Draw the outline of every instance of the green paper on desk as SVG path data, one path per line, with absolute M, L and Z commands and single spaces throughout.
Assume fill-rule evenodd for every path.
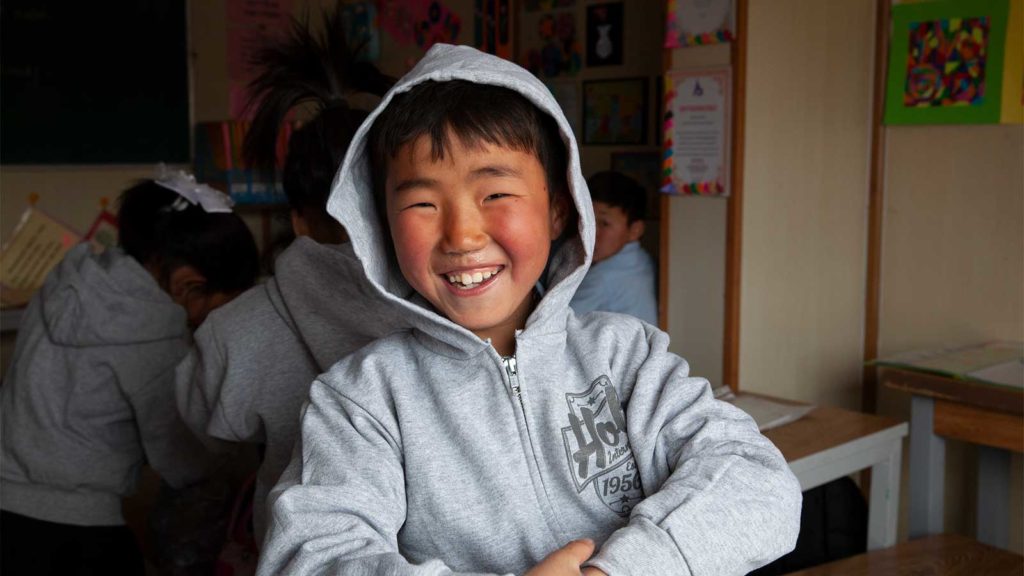
M 977 381 L 985 383 L 1024 389 L 1024 342 L 998 341 L 979 345 L 943 348 L 909 352 L 875 360 L 871 363 L 880 366 L 930 372 L 959 379 Z

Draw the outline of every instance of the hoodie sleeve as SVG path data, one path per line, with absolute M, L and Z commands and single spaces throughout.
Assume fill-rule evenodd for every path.
M 802 497 L 798 482 L 778 449 L 758 431 L 753 419 L 730 404 L 715 400 L 706 379 L 688 377 L 688 366 L 684 359 L 667 352 L 668 336 L 649 327 L 647 337 L 652 351 L 641 367 L 627 409 L 628 432 L 647 498 L 633 509 L 628 525 L 614 532 L 587 564 L 599 568 L 612 575 L 633 574 L 718 575 L 746 574 L 793 549 L 799 530 Z
M 140 438 L 149 465 L 172 487 L 180 488 L 201 480 L 208 474 L 210 462 L 208 452 L 183 423 L 177 411 L 173 409 L 174 403 L 175 370 L 173 364 L 158 371 L 157 375 L 137 388 L 126 391 L 134 412 Z
M 399 553 L 397 536 L 406 516 L 405 480 L 398 424 L 387 410 L 373 411 L 389 415 L 378 418 L 366 407 L 318 380 L 311 387 L 309 404 L 303 409 L 302 435 L 295 448 L 291 462 L 268 499 L 271 519 L 262 550 L 257 575 L 350 575 L 435 576 L 456 574 L 439 560 L 431 560 L 414 566 Z M 374 402 L 360 393 L 365 402 Z
M 185 423 L 211 450 L 222 452 L 230 449 L 224 442 L 239 442 L 262 441 L 262 430 L 252 424 L 254 419 L 247 419 L 239 415 L 251 412 L 245 405 L 255 396 L 250 387 L 233 386 L 227 373 L 226 345 L 218 335 L 216 318 L 212 314 L 194 334 L 194 343 L 188 355 L 181 361 L 176 370 L 175 383 L 177 407 Z M 243 388 L 245 394 L 232 394 L 234 388 Z

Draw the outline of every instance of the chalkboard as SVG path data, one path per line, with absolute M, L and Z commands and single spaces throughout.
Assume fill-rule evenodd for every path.
M 188 162 L 190 134 L 187 36 L 185 0 L 107 0 L 92 2 L 69 0 L 5 0 L 0 7 L 0 42 L 3 56 L 0 62 L 0 164 L 84 164 Z

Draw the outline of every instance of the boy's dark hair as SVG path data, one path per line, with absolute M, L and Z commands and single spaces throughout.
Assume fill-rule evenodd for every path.
M 149 179 L 124 190 L 119 199 L 119 244 L 124 251 L 143 265 L 156 267 L 160 284 L 166 284 L 175 268 L 185 265 L 193 266 L 205 277 L 207 292 L 234 292 L 247 289 L 254 284 L 258 273 L 258 251 L 251 232 L 238 215 L 233 213 L 207 213 L 199 206 L 187 202 L 175 203 L 183 197 Z
M 368 134 L 368 150 L 378 212 L 386 228 L 387 224 L 384 208 L 384 185 L 389 161 L 395 158 L 400 148 L 422 136 L 430 137 L 432 158 L 441 160 L 450 147 L 449 131 L 468 146 L 484 143 L 535 154 L 545 171 L 552 204 L 562 195 L 571 215 L 575 215 L 567 184 L 567 151 L 554 118 L 542 111 L 519 93 L 507 88 L 461 80 L 442 81 L 426 81 L 395 97 L 375 121 Z M 566 230 L 572 229 L 572 218 L 567 218 Z
M 616 171 L 604 171 L 593 174 L 587 181 L 592 201 L 605 203 L 623 210 L 627 216 L 628 223 L 645 220 L 646 216 L 646 190 L 635 179 Z
M 301 105 L 311 105 L 314 109 L 313 117 L 291 134 L 281 178 L 284 191 L 291 207 L 311 225 L 315 239 L 326 242 L 341 242 L 341 226 L 325 210 L 335 174 L 356 131 L 366 117 L 366 112 L 350 108 L 346 98 L 356 92 L 381 96 L 394 84 L 394 79 L 380 73 L 374 65 L 356 60 L 359 49 L 348 46 L 340 9 L 322 13 L 323 34 L 316 34 L 308 21 L 292 19 L 290 36 L 261 50 L 256 60 L 262 71 L 249 86 L 251 96 L 249 107 L 254 108 L 254 115 L 244 143 L 244 154 L 248 164 L 266 176 L 274 177 L 278 158 L 278 135 L 290 112 Z

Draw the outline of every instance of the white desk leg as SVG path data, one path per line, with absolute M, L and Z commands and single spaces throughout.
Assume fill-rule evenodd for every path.
M 909 538 L 913 539 L 931 534 L 937 534 L 943 531 L 944 478 L 945 470 L 945 440 L 933 433 L 934 402 L 932 398 L 914 395 L 912 399 L 911 429 L 910 434 L 910 462 Z
M 1006 450 L 985 446 L 978 446 L 977 523 L 977 537 L 980 542 L 1006 550 L 1009 545 L 1009 513 L 1007 507 L 1010 500 L 1010 454 Z
M 868 550 L 877 550 L 895 545 L 897 538 L 897 523 L 899 512 L 899 502 L 901 466 L 902 441 L 898 439 L 893 442 L 889 457 L 871 467 L 871 484 L 869 500 L 867 546 Z

